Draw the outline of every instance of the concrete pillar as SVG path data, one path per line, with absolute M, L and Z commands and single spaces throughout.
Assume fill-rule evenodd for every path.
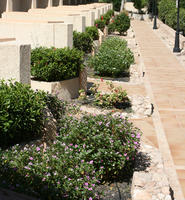
M 53 0 L 48 0 L 48 7 L 52 7 L 53 5 Z
M 59 0 L 59 6 L 62 6 L 63 4 L 63 0 Z
M 6 8 L 6 12 L 10 12 L 13 11 L 13 0 L 7 0 Z
M 32 0 L 31 5 L 32 10 L 33 8 L 37 8 L 37 0 Z

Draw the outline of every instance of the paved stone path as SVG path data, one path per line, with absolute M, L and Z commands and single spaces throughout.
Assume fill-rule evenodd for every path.
M 141 57 L 144 64 L 145 74 L 145 83 L 146 89 L 153 101 L 154 105 L 154 110 L 153 121 L 157 137 L 158 145 L 161 152 L 162 153 L 166 171 L 169 176 L 169 180 L 172 188 L 174 191 L 175 200 L 183 200 L 185 195 L 185 68 L 181 65 L 173 54 L 163 43 L 160 39 L 146 22 L 134 20 L 132 24 L 135 33 L 136 41 L 140 47 Z

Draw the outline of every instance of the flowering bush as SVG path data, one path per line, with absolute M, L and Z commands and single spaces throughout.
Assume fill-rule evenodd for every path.
M 84 162 L 91 163 L 95 166 L 97 172 L 102 169 L 103 180 L 109 180 L 118 175 L 123 168 L 129 166 L 129 161 L 134 160 L 137 151 L 139 147 L 139 143 L 141 134 L 139 130 L 132 125 L 127 119 L 123 119 L 119 116 L 106 115 L 96 115 L 98 116 L 87 115 L 80 119 L 81 120 L 70 117 L 62 118 L 61 124 L 62 128 L 61 127 L 60 133 L 57 139 L 66 144 L 75 146 L 81 146 L 84 150 L 83 158 Z
M 127 48 L 127 44 L 126 41 L 121 39 L 117 37 L 110 37 L 103 41 L 102 45 L 100 47 L 98 52 L 94 57 L 90 58 L 88 63 L 90 67 L 94 68 L 96 74 L 102 76 L 119 77 L 123 77 L 125 73 L 128 73 L 130 65 L 134 63 L 134 58 L 133 54 L 129 48 Z
M 114 87 L 114 86 L 111 82 L 107 82 L 108 85 L 111 93 L 103 94 L 101 92 L 97 92 L 98 85 L 96 85 L 94 84 L 90 89 L 95 96 L 94 104 L 101 107 L 111 108 L 113 107 L 117 108 L 121 108 L 123 109 L 131 106 L 131 104 L 129 98 L 128 98 L 126 90 L 123 90 L 122 87 Z
M 21 147 L 17 145 L 10 149 L 5 151 L 0 150 L 0 187 L 5 187 L 16 191 L 21 192 L 38 197 L 42 199 L 53 199 L 51 200 L 59 199 L 57 200 L 66 199 L 70 200 L 87 199 L 97 199 L 98 195 L 95 191 L 95 186 L 99 181 L 103 169 L 96 171 L 92 161 L 86 162 L 84 160 L 84 155 L 88 152 L 80 145 L 66 144 L 59 141 L 56 141 L 53 145 L 44 149 L 43 145 L 39 146 L 32 145 L 31 147 L 26 146 L 22 149 Z
M 99 199 L 99 194 L 95 188 L 102 182 L 106 180 L 112 180 L 117 177 L 118 177 L 121 172 L 127 173 L 124 169 L 130 169 L 130 164 L 134 160 L 139 147 L 141 134 L 139 130 L 132 125 L 127 119 L 124 119 L 120 116 L 102 115 L 92 116 L 84 115 L 81 119 L 77 119 L 71 116 L 66 116 L 61 119 L 61 128 L 55 142 L 49 146 L 41 144 L 40 146 L 34 145 L 28 145 L 22 146 L 16 145 L 9 149 L 5 150 L 0 150 L 0 187 L 8 188 L 16 191 L 35 196 L 41 199 L 47 199 L 58 200 L 62 199 L 71 200 L 79 199 L 86 200 Z
M 94 25 L 103 32 L 104 29 L 106 24 L 105 21 L 106 20 L 97 19 L 96 21 L 95 19 Z

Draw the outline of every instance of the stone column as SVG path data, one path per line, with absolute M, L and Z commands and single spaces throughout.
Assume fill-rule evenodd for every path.
M 31 5 L 31 7 L 32 9 L 37 8 L 37 2 L 36 1 L 38 0 L 32 0 Z
M 63 0 L 59 0 L 59 6 L 63 6 Z
M 53 0 L 48 0 L 48 7 L 52 7 L 53 5 Z
M 6 7 L 6 12 L 10 12 L 13 11 L 13 0 L 7 0 Z

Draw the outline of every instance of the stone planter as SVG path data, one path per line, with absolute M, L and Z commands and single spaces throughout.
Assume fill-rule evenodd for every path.
M 56 93 L 58 97 L 63 99 L 66 100 L 70 100 L 78 97 L 79 93 L 80 85 L 80 81 L 79 77 L 68 80 L 60 81 L 51 82 L 39 81 L 35 80 L 31 80 L 31 88 L 35 90 L 38 89 L 38 90 L 42 90 L 49 93 L 55 95 Z

